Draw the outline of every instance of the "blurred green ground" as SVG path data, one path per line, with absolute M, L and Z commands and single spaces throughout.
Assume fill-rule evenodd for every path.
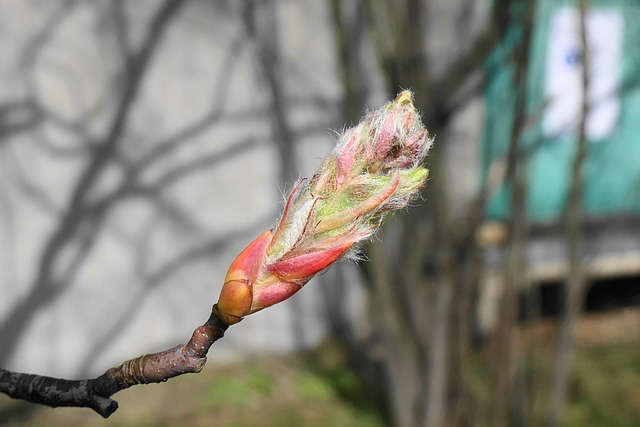
M 88 409 L 58 408 L 54 409 L 18 402 L 0 395 L 0 426 L 89 426 L 215 426 L 219 427 L 322 426 L 374 427 L 386 425 L 381 409 L 367 400 L 365 390 L 356 377 L 346 366 L 346 354 L 335 344 L 326 344 L 308 353 L 279 357 L 271 356 L 251 359 L 242 364 L 224 365 L 208 364 L 202 373 L 180 377 L 163 384 L 139 386 L 115 395 L 121 407 L 110 419 L 104 420 Z M 637 427 L 640 422 L 640 326 L 637 333 L 623 339 L 595 339 L 580 347 L 577 357 L 575 374 L 571 388 L 571 401 L 564 425 L 571 427 Z M 479 364 L 474 370 L 477 383 L 484 383 L 476 388 L 476 393 L 486 389 L 486 373 Z M 604 323 L 596 318 L 598 326 Z M 598 338 L 592 333 L 590 338 Z

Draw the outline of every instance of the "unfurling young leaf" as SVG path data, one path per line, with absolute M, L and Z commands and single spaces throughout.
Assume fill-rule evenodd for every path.
M 230 325 L 238 322 L 245 316 L 289 298 L 319 272 L 332 264 L 358 243 L 372 236 L 379 227 L 388 212 L 404 208 L 417 197 L 428 176 L 428 171 L 421 164 L 433 141 L 422 124 L 418 113 L 413 105 L 411 91 L 403 91 L 393 101 L 370 113 L 356 126 L 345 131 L 340 137 L 336 146 L 323 162 L 310 181 L 299 181 L 288 196 L 283 213 L 275 229 L 265 232 L 240 253 L 229 268 L 217 305 L 218 314 L 224 322 Z

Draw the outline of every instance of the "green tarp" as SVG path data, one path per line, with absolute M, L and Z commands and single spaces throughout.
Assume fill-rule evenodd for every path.
M 640 214 L 640 1 L 636 0 L 590 1 L 591 7 L 587 15 L 587 39 L 591 59 L 589 97 L 591 107 L 587 122 L 588 155 L 584 167 L 584 182 L 583 209 L 590 217 L 625 214 Z M 538 0 L 531 41 L 527 78 L 525 128 L 520 140 L 527 170 L 527 210 L 530 220 L 535 223 L 553 222 L 564 214 L 577 142 L 576 128 L 582 99 L 580 46 L 579 41 L 580 15 L 575 1 Z M 504 165 L 513 127 L 515 103 L 513 51 L 522 36 L 522 27 L 513 24 L 487 63 L 487 81 L 485 89 L 486 111 L 482 153 L 482 178 L 485 185 Z M 509 211 L 509 191 L 503 182 L 490 194 L 486 213 L 489 218 L 499 220 L 506 218 Z

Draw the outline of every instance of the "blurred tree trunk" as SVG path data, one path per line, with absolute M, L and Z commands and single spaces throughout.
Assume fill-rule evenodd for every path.
M 472 219 L 462 227 L 452 222 L 444 171 L 443 138 L 438 138 L 429 161 L 431 179 L 424 195 L 426 202 L 401 219 L 401 224 L 390 224 L 382 231 L 384 244 L 376 242 L 367 246 L 367 255 L 371 262 L 362 264 L 370 284 L 374 333 L 384 350 L 380 360 L 385 373 L 388 409 L 391 426 L 412 426 L 471 425 L 472 402 L 466 386 L 468 361 L 470 309 L 473 283 L 477 282 L 474 265 L 473 237 L 481 216 L 481 207 L 471 212 Z M 426 46 L 427 36 L 427 18 L 433 3 L 416 0 L 363 0 L 354 2 L 366 18 L 368 39 L 371 43 L 390 97 L 402 88 L 411 88 L 416 95 L 415 104 L 424 114 L 424 120 L 431 134 L 444 133 L 452 115 L 465 100 L 454 97 L 473 73 L 479 70 L 486 56 L 499 38 L 506 25 L 503 7 L 510 2 L 504 0 L 497 2 L 492 20 L 485 31 L 477 36 L 469 49 L 454 60 L 440 78 L 433 77 L 427 65 L 430 59 Z M 362 99 L 355 87 L 359 72 L 354 65 L 355 50 L 348 49 L 354 38 L 346 22 L 344 2 L 332 0 L 331 5 L 347 115 L 362 109 Z
M 566 238 L 569 269 L 564 291 L 565 299 L 556 352 L 556 356 L 548 419 L 548 427 L 555 427 L 560 425 L 568 396 L 569 385 L 574 359 L 575 347 L 574 328 L 581 311 L 587 283 L 583 263 L 581 232 L 582 218 L 583 168 L 587 153 L 586 125 L 590 107 L 589 98 L 591 56 L 589 49 L 587 31 L 587 22 L 588 0 L 579 0 L 579 38 L 581 43 L 582 77 L 582 104 L 580 121 L 578 129 L 576 153 L 572 169 L 568 203 L 566 211 Z
M 493 364 L 494 388 L 492 419 L 491 425 L 497 427 L 510 425 L 511 419 L 516 424 L 525 424 L 523 414 L 526 398 L 523 387 L 518 386 L 523 380 L 522 358 L 519 354 L 515 337 L 518 318 L 519 296 L 526 287 L 526 262 L 525 253 L 528 231 L 526 208 L 526 172 L 527 164 L 522 143 L 523 134 L 526 124 L 527 75 L 533 18 L 535 14 L 535 0 L 527 0 L 519 15 L 513 17 L 522 27 L 522 35 L 517 46 L 513 50 L 512 58 L 514 71 L 513 86 L 516 92 L 515 112 L 510 144 L 507 152 L 505 181 L 509 185 L 511 205 L 507 224 L 508 232 L 508 240 L 505 250 L 504 276 L 498 323 L 493 340 L 491 353 Z

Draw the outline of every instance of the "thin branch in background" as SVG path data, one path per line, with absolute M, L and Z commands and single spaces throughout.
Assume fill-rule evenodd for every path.
M 361 52 L 365 30 L 362 0 L 357 0 L 353 2 L 343 2 L 339 0 L 331 0 L 330 4 L 331 10 L 331 22 L 333 29 L 336 48 L 340 66 L 340 73 L 343 90 L 343 117 L 347 119 L 349 123 L 356 122 L 361 113 L 361 109 L 365 103 L 366 95 L 369 90 L 364 76 L 365 70 L 362 63 Z M 353 10 L 345 10 L 350 4 L 353 4 Z
M 578 129 L 576 152 L 572 169 L 568 201 L 565 220 L 566 232 L 566 239 L 569 267 L 568 276 L 565 282 L 565 300 L 556 351 L 556 356 L 547 425 L 551 427 L 556 427 L 560 425 L 568 397 L 569 383 L 575 356 L 575 325 L 582 309 L 582 305 L 587 283 L 583 261 L 582 227 L 583 173 L 584 164 L 587 156 L 587 145 L 586 128 L 590 107 L 589 90 L 591 81 L 591 56 L 587 29 L 588 0 L 579 0 L 579 37 L 581 45 L 581 58 L 582 98 L 581 113 Z
M 382 246 L 379 242 L 372 242 L 367 248 L 367 256 L 372 260 L 365 270 L 371 289 L 371 310 L 377 315 L 372 317 L 373 326 L 385 350 L 383 356 L 384 388 L 388 414 L 394 425 L 403 426 L 409 426 L 414 424 L 414 409 L 417 404 L 417 398 L 420 387 L 415 377 L 416 373 L 420 371 L 420 365 L 422 361 L 417 359 L 416 342 L 406 337 L 406 327 L 403 323 L 403 315 L 396 304 L 397 296 L 393 291 L 395 283 Z
M 491 426 L 509 426 L 510 417 L 520 417 L 525 396 L 515 389 L 520 371 L 520 363 L 514 336 L 518 311 L 518 294 L 525 286 L 525 275 L 526 267 L 525 248 L 528 232 L 526 197 L 526 176 L 527 160 L 522 151 L 522 139 L 526 124 L 527 87 L 529 56 L 536 0 L 526 0 L 526 7 L 516 19 L 523 29 L 521 38 L 512 55 L 513 59 L 514 77 L 513 86 L 516 92 L 513 121 L 509 146 L 507 154 L 506 179 L 510 189 L 510 208 L 508 222 L 509 235 L 507 244 L 504 250 L 506 257 L 503 268 L 503 287 L 500 302 L 499 319 L 492 350 L 494 362 L 493 371 L 494 391 Z

